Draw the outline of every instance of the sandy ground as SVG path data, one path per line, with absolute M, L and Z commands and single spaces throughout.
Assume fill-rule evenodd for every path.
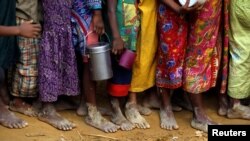
M 159 119 L 158 110 L 153 111 L 152 115 L 144 117 L 150 124 L 152 128 L 144 130 L 142 129 L 135 129 L 131 131 L 119 131 L 115 133 L 105 133 L 87 125 L 85 123 L 82 117 L 76 115 L 75 111 L 71 110 L 59 112 L 64 116 L 70 120 L 77 124 L 77 128 L 76 128 L 71 131 L 62 131 L 58 130 L 47 124 L 40 121 L 34 117 L 28 117 L 17 113 L 18 116 L 26 120 L 29 124 L 29 126 L 23 129 L 10 129 L 0 126 L 0 141 L 110 141 L 114 140 L 129 141 L 203 141 L 207 140 L 207 134 L 200 132 L 190 127 L 190 121 L 192 116 L 191 112 L 184 110 L 180 112 L 175 112 L 175 115 L 180 128 L 179 130 L 172 131 L 168 131 L 164 130 L 159 127 L 160 124 Z M 224 124 L 250 124 L 250 121 L 246 120 L 234 120 L 223 117 L 218 116 L 216 112 L 217 108 L 217 101 L 215 96 L 206 97 L 205 96 L 206 101 L 207 111 L 211 118 L 215 121 Z

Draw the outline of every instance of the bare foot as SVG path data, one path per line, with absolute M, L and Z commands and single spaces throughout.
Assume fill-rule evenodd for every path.
M 200 130 L 206 133 L 208 132 L 208 124 L 205 122 L 199 121 L 195 119 L 192 119 L 191 123 L 191 127 L 194 127 L 192 128 Z
M 33 106 L 29 104 L 20 99 L 16 100 L 18 99 L 14 99 L 11 103 L 10 101 L 9 109 L 12 111 L 18 112 L 25 115 L 30 116 L 37 116 L 38 112 L 35 108 L 31 107 Z
M 156 94 L 153 95 L 152 93 L 151 96 L 147 97 L 145 97 L 143 101 L 142 106 L 149 108 L 153 108 L 158 109 L 160 108 L 160 101 L 158 97 L 157 98 Z
M 92 126 L 105 132 L 109 133 L 116 132 L 120 127 L 114 124 L 106 119 L 100 114 L 95 106 L 91 106 L 93 105 L 87 103 L 88 113 L 87 117 L 85 119 L 86 123 L 87 123 Z
M 141 114 L 147 116 L 149 116 L 152 112 L 150 109 L 150 108 L 142 106 L 143 105 L 137 104 L 138 109 L 140 113 Z
M 228 106 L 228 102 L 227 98 L 225 94 L 220 94 L 219 97 L 219 102 L 218 115 L 223 116 L 227 115 Z
M 87 114 L 87 108 L 86 104 L 84 104 L 80 105 L 77 109 L 76 113 L 78 114 L 76 115 L 82 116 L 86 116 Z M 100 110 L 101 115 L 110 116 L 112 116 L 112 112 L 110 111 L 111 110 L 103 107 L 98 107 L 99 108 L 97 108 L 99 112 Z
M 203 114 L 203 111 L 198 108 L 194 108 L 195 115 L 191 122 L 191 126 L 196 129 L 200 130 L 206 133 L 208 132 L 208 125 L 216 125 L 218 124 L 214 122 L 208 117 L 207 116 L 204 112 Z
M 149 97 L 144 98 L 143 103 L 142 102 L 143 107 L 150 108 L 159 109 L 160 109 L 160 100 L 156 97 L 158 96 L 151 96 L 148 98 Z M 172 110 L 176 112 L 182 111 L 182 107 L 181 107 L 174 103 L 172 103 Z M 144 112 L 139 108 L 141 107 L 138 107 L 139 112 L 143 115 L 147 115 L 148 114 L 144 114 Z M 150 109 L 148 110 L 152 111 Z
M 72 129 L 77 126 L 73 123 L 72 123 L 64 118 L 59 114 L 58 114 L 53 106 L 45 106 L 39 114 L 38 117 L 38 119 L 51 125 L 56 128 L 61 130 L 68 131 Z
M 160 114 L 161 124 L 161 128 L 169 130 L 178 129 L 179 129 L 179 126 L 178 126 L 173 113 L 172 110 L 172 108 L 171 107 L 168 107 L 164 108 L 160 108 Z
M 113 98 L 111 101 L 111 105 L 113 110 L 113 112 L 111 120 L 112 122 L 120 126 L 121 130 L 126 131 L 133 130 L 131 129 L 135 128 L 135 126 L 125 118 L 121 110 L 120 105 L 118 99 Z
M 228 118 L 232 118 L 233 120 L 233 118 L 242 119 L 248 119 L 249 121 L 250 117 L 250 107 L 242 105 L 239 103 L 235 104 L 234 105 L 234 106 L 228 110 L 227 115 Z
M 78 106 L 76 113 L 78 114 L 76 115 L 82 116 L 86 116 L 87 114 L 87 107 L 85 103 L 81 103 L 79 107 Z
M 125 114 L 128 120 L 132 123 L 138 128 L 147 129 L 145 128 L 150 128 L 150 126 L 146 120 L 141 116 L 139 112 L 136 104 L 131 103 L 127 103 L 125 107 Z
M 6 107 L 7 106 L 2 105 L 2 101 L 1 100 L 0 113 L 1 113 L 0 116 L 0 124 L 8 128 L 23 128 L 29 125 L 28 124 L 26 121 L 25 121 L 15 116 L 14 113 L 10 112 Z

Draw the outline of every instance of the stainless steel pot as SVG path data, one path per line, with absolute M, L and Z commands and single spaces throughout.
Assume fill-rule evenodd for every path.
M 91 76 L 92 80 L 97 81 L 105 80 L 110 79 L 113 75 L 111 64 L 110 51 L 109 43 L 103 42 L 98 42 L 100 43 L 89 45 L 87 46 L 86 50 L 89 55 L 90 59 L 90 68 Z

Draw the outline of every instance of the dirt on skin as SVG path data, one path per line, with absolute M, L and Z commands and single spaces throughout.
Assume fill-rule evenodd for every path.
M 135 129 L 131 131 L 119 131 L 115 133 L 105 133 L 88 125 L 84 122 L 84 118 L 76 115 L 76 112 L 72 110 L 73 111 L 64 111 L 60 112 L 60 114 L 77 125 L 78 126 L 71 131 L 62 131 L 58 130 L 51 126 L 45 123 L 40 121 L 35 117 L 30 117 L 16 113 L 16 115 L 27 121 L 29 123 L 28 127 L 21 129 L 10 129 L 0 126 L 0 140 L 3 141 L 111 141 L 115 140 L 124 141 L 207 141 L 207 134 L 201 132 L 190 127 L 190 122 L 192 117 L 192 113 L 183 109 L 181 112 L 174 112 L 176 120 L 179 126 L 179 130 L 168 131 L 160 128 L 160 123 L 158 110 L 154 110 L 150 116 L 144 116 L 146 120 L 147 120 L 151 127 L 150 129 Z M 215 121 L 222 124 L 250 124 L 249 120 L 230 119 L 223 117 L 217 115 L 217 102 L 216 95 L 207 95 L 203 98 L 206 99 L 207 114 Z M 107 101 L 105 102 L 101 102 L 101 105 L 105 105 Z M 98 96 L 100 97 L 100 93 Z

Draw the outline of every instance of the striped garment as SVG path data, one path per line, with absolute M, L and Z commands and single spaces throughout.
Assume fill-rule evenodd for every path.
M 10 83 L 10 89 L 11 95 L 19 97 L 36 97 L 38 89 L 37 85 L 38 77 L 38 70 L 37 66 L 38 64 L 39 40 L 38 38 L 30 38 L 18 37 L 18 44 L 21 54 L 19 59 L 9 72 Z M 20 25 L 24 20 L 20 18 L 17 17 L 17 25 Z

